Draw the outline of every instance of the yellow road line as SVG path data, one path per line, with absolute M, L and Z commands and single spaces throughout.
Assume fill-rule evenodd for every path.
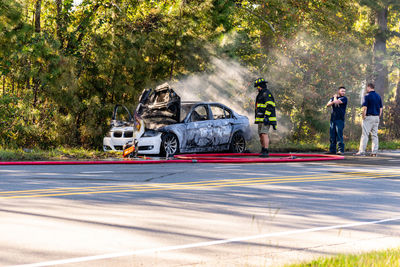
M 51 191 L 33 195 L 20 195 L 0 196 L 0 199 L 23 198 L 45 197 L 74 195 L 97 194 L 113 193 L 134 192 L 162 191 L 171 190 L 203 189 L 223 187 L 227 187 L 248 186 L 264 184 L 291 183 L 325 181 L 348 180 L 373 179 L 384 177 L 398 177 L 400 174 L 389 175 L 387 174 L 371 174 L 367 175 L 363 173 L 357 177 L 349 177 L 340 173 L 334 175 L 330 175 L 309 177 L 290 176 L 294 178 L 276 179 L 268 179 L 250 178 L 234 180 L 235 179 L 196 182 L 165 184 L 153 184 L 145 187 L 132 185 L 125 187 L 118 186 L 122 189 L 116 190 L 84 191 L 88 188 L 79 188 L 83 191 L 75 192 L 70 192 L 66 191 L 58 193 Z M 8 193 L 16 193 L 18 191 L 9 191 Z
M 205 181 L 201 181 L 181 183 L 169 183 L 141 185 L 127 185 L 111 186 L 89 187 L 65 188 L 34 190 L 16 191 L 12 191 L 4 192 L 0 193 L 0 197 L 3 195 L 15 195 L 16 193 L 21 194 L 55 193 L 70 192 L 77 191 L 82 192 L 84 189 L 88 194 L 92 190 L 97 191 L 103 189 L 118 189 L 123 190 L 127 188 L 132 188 L 145 190 L 150 189 L 157 187 L 166 188 L 173 188 L 177 186 L 198 186 L 218 184 L 233 184 L 238 183 L 249 182 L 253 183 L 259 181 L 263 182 L 276 180 L 278 179 L 282 181 L 286 180 L 295 179 L 293 180 L 302 179 L 311 179 L 316 176 L 303 176 L 302 177 L 296 176 L 268 177 L 267 181 L 264 177 L 260 177 L 240 179 L 228 179 Z M 327 175 L 317 176 L 320 178 L 326 178 L 335 177 L 339 174 L 331 174 Z
M 137 187 L 144 187 L 163 186 L 171 184 L 175 185 L 184 184 L 184 185 L 189 184 L 196 184 L 208 182 L 223 181 L 241 181 L 257 179 L 261 179 L 272 178 L 277 179 L 281 178 L 300 177 L 297 175 L 295 176 L 287 176 L 265 177 L 254 177 L 238 179 L 232 179 L 212 180 L 187 182 L 175 183 L 155 183 L 144 185 L 139 185 L 135 184 L 133 185 L 129 184 L 123 185 L 103 186 L 85 187 L 64 187 L 56 188 L 42 189 L 28 190 L 12 191 L 8 191 L 0 192 L 0 195 L 7 194 L 21 193 L 30 192 L 52 191 L 69 190 L 81 190 L 82 188 L 87 189 L 96 189 L 107 188 L 130 187 L 132 186 Z M 319 174 L 313 174 L 309 175 L 305 175 L 301 177 L 313 177 Z M 321 176 L 328 176 L 333 175 L 335 174 L 325 174 Z
M 271 181 L 271 180 L 265 180 L 264 178 L 256 177 L 257 178 L 235 179 L 228 179 L 207 181 L 203 181 L 180 183 L 166 183 L 160 184 L 138 185 L 127 185 L 111 186 L 91 187 L 69 188 L 48 189 L 38 190 L 14 191 L 2 192 L 1 194 L 29 193 L 38 193 L 41 191 L 46 193 L 49 192 L 61 192 L 65 191 L 69 189 L 84 190 L 96 190 L 104 188 L 119 188 L 124 189 L 128 187 L 134 187 L 140 189 L 144 189 L 153 188 L 157 186 L 164 187 L 162 188 L 182 185 L 189 186 L 209 185 L 225 183 L 227 184 L 232 183 L 241 183 L 247 181 L 254 183 L 258 181 L 262 182 Z M 310 179 L 314 178 L 316 175 L 312 176 L 308 175 L 303 177 L 295 176 L 267 177 L 269 178 L 273 178 L 272 180 L 286 181 L 287 180 Z M 339 173 L 337 174 L 333 174 L 316 176 L 319 178 L 327 178 L 339 176 L 344 175 Z M 373 176 L 388 176 L 385 174 L 376 174 Z M 368 174 L 366 176 L 370 178 L 371 174 Z M 361 173 L 357 175 L 366 175 Z M 284 179 L 278 179 L 283 177 Z
M 278 180 L 267 182 L 250 183 L 228 184 L 217 184 L 209 185 L 205 184 L 197 186 L 192 186 L 168 187 L 163 188 L 159 187 L 149 188 L 144 190 L 142 189 L 127 189 L 108 191 L 98 191 L 83 192 L 64 193 L 52 194 L 30 195 L 12 196 L 0 197 L 0 199 L 28 198 L 45 197 L 63 196 L 76 195 L 99 194 L 113 193 L 134 192 L 164 191 L 175 190 L 201 190 L 213 188 L 228 187 L 249 186 L 263 184 L 267 185 L 268 184 L 291 183 L 293 182 L 297 183 L 304 182 L 327 181 L 344 180 L 373 179 L 373 177 L 367 177 L 369 178 L 361 177 L 357 177 L 353 178 L 342 178 L 320 179 L 316 179 L 318 178 L 307 180 L 290 180 L 286 181 Z
M 68 187 L 54 188 L 44 189 L 28 190 L 12 191 L 8 191 L 0 192 L 0 196 L 2 195 L 20 193 L 29 193 L 52 192 L 56 192 L 68 190 L 83 190 L 81 189 L 90 190 L 94 190 L 110 188 L 124 188 L 129 187 L 152 188 L 155 186 L 159 186 L 182 185 L 192 184 L 197 185 L 195 184 L 212 183 L 218 183 L 222 181 L 230 181 L 234 182 L 251 180 L 252 181 L 256 180 L 271 179 L 278 179 L 285 178 L 283 179 L 295 178 L 300 179 L 310 177 L 328 177 L 340 175 L 365 175 L 369 176 L 373 174 L 364 172 L 350 172 L 348 173 L 340 173 L 316 174 L 304 175 L 299 177 L 298 175 L 292 176 L 287 176 L 265 177 L 256 177 L 237 179 L 226 179 L 218 180 L 198 181 L 191 182 L 171 183 L 156 183 L 144 185 L 131 184 L 121 185 L 106 186 L 84 187 Z M 382 174 L 374 174 L 375 175 L 384 175 Z

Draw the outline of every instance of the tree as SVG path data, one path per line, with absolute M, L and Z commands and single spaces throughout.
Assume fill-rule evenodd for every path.
M 243 63 L 252 67 L 256 76 L 262 75 L 270 79 L 270 84 L 276 93 L 278 108 L 281 114 L 281 122 L 290 121 L 291 134 L 294 140 L 301 140 L 321 138 L 328 133 L 327 113 L 324 107 L 327 101 L 339 86 L 343 85 L 347 87 L 353 104 L 359 102 L 358 93 L 364 73 L 363 68 L 366 63 L 362 51 L 363 47 L 359 40 L 358 34 L 352 31 L 357 18 L 358 8 L 350 1 L 288 1 L 241 1 L 237 12 L 242 15 L 236 17 L 235 21 L 237 26 L 236 30 L 243 41 L 231 44 L 224 50 L 233 49 Z M 354 116 L 349 116 L 352 121 Z
M 216 84 L 214 90 L 222 90 L 228 99 L 244 97 L 243 106 L 253 111 L 249 96 L 253 89 L 246 91 L 248 82 L 261 75 L 268 78 L 277 98 L 278 107 L 282 117 L 287 119 L 293 140 L 326 139 L 328 114 L 324 108 L 326 101 L 338 86 L 345 85 L 350 95 L 349 123 L 354 126 L 358 124 L 356 109 L 359 99 L 358 95 L 367 77 L 375 76 L 377 87 L 382 88 L 388 105 L 394 106 L 399 97 L 397 91 L 399 80 L 395 63 L 398 58 L 400 12 L 396 1 L 382 0 L 290 0 L 252 1 L 204 0 L 151 1 L 107 0 L 84 0 L 77 6 L 73 0 L 2 0 L 0 4 L 0 64 L 2 97 L 1 108 L 21 115 L 20 119 L 11 119 L 16 123 L 8 123 L 19 134 L 6 137 L 17 146 L 53 146 L 64 144 L 79 146 L 100 147 L 102 137 L 108 126 L 107 120 L 115 103 L 124 103 L 132 110 L 142 90 L 170 80 L 175 81 L 197 73 L 206 74 L 219 71 L 212 63 L 219 62 L 215 57 L 238 60 L 247 73 L 253 73 L 255 77 L 244 77 L 247 83 L 239 85 L 232 81 L 225 81 L 223 88 Z M 358 136 L 356 127 L 347 127 L 347 136 Z M 395 117 L 386 118 L 388 129 L 394 129 Z
M 359 4 L 366 6 L 371 9 L 370 15 L 375 27 L 374 28 L 372 39 L 374 39 L 373 46 L 372 70 L 369 74 L 370 79 L 375 82 L 376 90 L 383 98 L 388 91 L 388 77 L 389 73 L 388 68 L 388 63 L 387 46 L 388 40 L 394 36 L 400 37 L 400 33 L 397 31 L 391 31 L 388 27 L 388 16 L 392 15 L 389 13 L 395 13 L 400 11 L 400 4 L 398 1 L 388 0 L 370 1 L 372 0 L 361 0 Z

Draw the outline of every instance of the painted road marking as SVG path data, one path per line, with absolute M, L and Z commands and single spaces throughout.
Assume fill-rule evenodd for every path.
M 80 172 L 80 174 L 95 174 L 110 173 L 114 173 L 114 171 L 87 171 L 85 172 Z
M 111 192 L 116 192 L 115 190 L 123 190 L 127 188 L 131 189 L 147 191 L 157 188 L 165 189 L 166 188 L 173 190 L 174 189 L 203 186 L 222 185 L 228 186 L 232 184 L 243 185 L 243 184 L 271 182 L 277 181 L 281 182 L 286 181 L 308 180 L 317 178 L 320 179 L 335 178 L 343 176 L 343 173 L 336 173 L 334 174 L 319 175 L 319 174 L 300 176 L 290 176 L 268 177 L 270 179 L 265 179 L 266 177 L 262 177 L 238 179 L 227 179 L 206 181 L 202 181 L 178 183 L 158 183 L 142 185 L 121 185 L 107 186 L 85 187 L 60 188 L 50 189 L 25 190 L 21 191 L 12 191 L 0 192 L 0 199 L 2 195 L 12 195 L 17 193 L 24 194 L 58 193 L 78 191 L 81 193 L 85 193 L 96 192 L 94 191 L 87 191 L 83 192 L 80 190 L 90 190 L 111 189 L 115 189 Z M 361 176 L 365 176 L 365 173 L 351 173 L 351 175 Z M 366 178 L 371 178 L 369 173 Z M 103 192 L 110 192 L 112 191 L 100 191 Z M 372 177 L 375 178 L 376 174 Z
M 266 178 L 275 179 L 288 179 L 292 178 L 297 179 L 304 179 L 316 177 L 321 178 L 329 177 L 346 174 L 359 176 L 366 175 L 370 176 L 371 174 L 363 172 L 353 172 L 349 173 L 338 173 L 321 175 L 319 174 L 315 174 L 299 176 L 288 176 L 266 177 L 257 177 L 238 179 L 226 179 L 203 181 L 186 182 L 176 183 L 156 183 L 141 185 L 136 184 L 120 185 L 103 186 L 87 187 L 68 187 L 54 188 L 44 189 L 24 190 L 10 191 L 0 192 L 0 195 L 8 194 L 23 193 L 29 193 L 52 192 L 58 192 L 66 190 L 79 190 L 83 189 L 90 190 L 102 189 L 111 188 L 111 189 L 131 187 L 146 188 L 152 188 L 155 186 L 160 186 L 162 187 L 176 185 L 192 185 L 208 183 L 218 183 L 223 181 L 227 182 L 231 181 L 231 182 L 254 181 L 260 180 L 261 181 L 267 181 Z
M 144 254 L 155 253 L 179 250 L 204 247 L 239 242 L 272 237 L 276 237 L 299 234 L 313 232 L 332 230 L 336 229 L 351 228 L 368 225 L 380 224 L 388 222 L 399 221 L 400 217 L 379 220 L 338 225 L 312 228 L 295 230 L 273 233 L 268 233 L 250 236 L 239 237 L 221 240 L 208 241 L 182 245 L 171 246 L 156 248 L 122 252 L 99 255 L 58 260 L 29 264 L 17 265 L 11 267 L 39 267 L 50 266 L 83 262 L 106 259 L 138 255 Z
M 332 173 L 323 175 L 317 174 L 298 176 L 261 177 L 237 179 L 223 179 L 207 181 L 202 181 L 175 183 L 159 183 L 140 185 L 136 184 L 130 185 L 119 185 L 107 186 L 85 187 L 57 188 L 30 190 L 0 192 L 0 199 L 29 198 L 63 196 L 75 195 L 98 194 L 132 192 L 163 191 L 168 190 L 200 190 L 223 187 L 232 187 L 286 183 L 314 182 L 327 181 L 349 180 L 372 179 L 382 178 L 399 177 L 400 173 L 386 172 L 382 172 L 378 174 L 363 172 L 350 172 L 348 173 Z

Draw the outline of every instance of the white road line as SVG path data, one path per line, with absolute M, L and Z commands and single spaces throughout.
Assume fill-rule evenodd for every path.
M 79 172 L 82 174 L 93 174 L 108 173 L 112 173 L 115 171 L 88 171 L 86 172 Z
M 297 234 L 312 232 L 323 231 L 344 228 L 351 228 L 361 226 L 384 223 L 394 221 L 399 221 L 400 217 L 396 217 L 394 218 L 384 219 L 380 220 L 347 224 L 312 228 L 273 233 L 269 233 L 257 235 L 233 238 L 229 239 L 195 243 L 183 245 L 171 246 L 133 251 L 129 251 L 92 256 L 73 258 L 61 260 L 50 261 L 38 263 L 17 265 L 11 267 L 37 267 L 50 266 L 83 262 L 121 257 L 144 254 L 169 251 L 203 247 L 245 241 L 270 237 L 276 237 Z

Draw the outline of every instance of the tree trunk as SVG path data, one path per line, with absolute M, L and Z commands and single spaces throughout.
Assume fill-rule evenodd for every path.
M 57 10 L 56 19 L 56 33 L 59 40 L 61 44 L 61 47 L 63 47 L 63 39 L 62 34 L 63 22 L 63 18 L 61 17 L 62 9 L 62 5 L 63 1 L 61 0 L 55 0 L 56 6 L 56 12 Z
M 15 85 L 15 81 L 14 77 L 10 78 L 12 79 L 11 82 L 11 95 L 15 94 L 14 93 Z
M 399 138 L 400 136 L 400 118 L 398 115 L 400 112 L 400 80 L 399 78 L 397 85 L 395 100 L 394 105 L 392 110 L 390 110 L 389 118 L 392 117 L 390 121 L 391 138 Z
M 397 84 L 397 87 L 395 100 L 396 106 L 400 108 L 400 78 Z
M 28 78 L 26 82 L 26 86 L 28 91 L 30 91 L 31 87 L 30 82 L 30 78 Z
M 3 78 L 3 97 L 5 94 L 6 88 L 5 90 L 6 80 L 4 75 Z
M 173 75 L 174 71 L 174 67 L 176 58 L 176 52 L 177 46 L 178 36 L 176 36 L 174 44 L 172 59 L 172 62 L 171 62 L 169 79 L 172 80 Z
M 40 80 L 35 78 L 33 78 L 33 90 L 34 94 L 33 107 L 36 107 L 38 99 L 38 95 L 40 84 Z
M 172 62 L 171 62 L 169 79 L 171 80 L 172 79 L 175 67 L 175 65 L 177 58 L 177 51 L 176 53 L 177 48 L 177 44 L 178 40 L 181 36 L 180 29 L 181 29 L 181 25 L 180 24 L 177 28 L 176 34 L 175 38 L 174 43 L 173 53 L 171 59 L 172 57 Z M 181 24 L 183 15 L 183 9 L 186 4 L 185 0 L 184 2 L 183 0 L 180 7 L 179 20 L 179 22 L 177 23 Z
M 378 27 L 378 30 L 375 36 L 374 49 L 373 47 L 374 61 L 374 68 L 373 73 L 375 85 L 375 89 L 380 96 L 384 99 L 385 92 L 387 92 L 388 84 L 388 68 L 385 62 L 386 54 L 387 32 L 388 28 L 387 24 L 388 22 L 387 17 L 388 19 L 388 7 L 386 6 L 376 11 L 376 23 Z
M 81 116 L 82 112 L 78 113 L 75 121 L 76 125 L 75 132 L 75 139 L 76 145 L 82 145 L 81 138 L 81 134 L 79 130 L 81 121 Z
M 41 4 L 42 0 L 37 0 L 35 6 L 35 32 L 40 32 L 41 30 Z
M 17 82 L 17 87 L 15 95 L 17 97 L 19 97 L 19 93 L 21 88 L 21 84 L 19 80 Z
M 42 0 L 38 0 L 36 1 L 35 10 L 35 32 L 40 33 L 41 31 L 41 4 Z M 34 94 L 33 107 L 36 107 L 38 94 L 39 89 L 40 85 L 40 79 L 36 78 L 38 77 L 33 77 L 33 92 Z

